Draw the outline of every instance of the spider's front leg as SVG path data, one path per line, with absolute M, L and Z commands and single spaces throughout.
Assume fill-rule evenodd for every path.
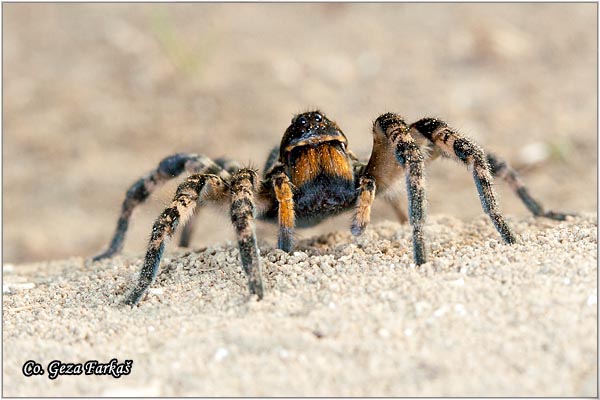
M 401 117 L 391 112 L 378 117 L 373 126 L 373 135 L 374 141 L 373 152 L 363 175 L 360 179 L 358 200 L 352 228 L 352 234 L 357 235 L 363 231 L 369 221 L 371 205 L 374 199 L 376 185 L 383 191 L 393 186 L 398 177 L 405 173 L 408 201 L 409 221 L 413 229 L 413 250 L 415 263 L 420 265 L 428 261 L 424 242 L 423 227 L 425 220 L 426 200 L 424 182 L 424 156 L 409 132 L 407 125 Z
M 259 299 L 263 299 L 263 287 L 260 258 L 256 238 L 253 222 L 255 213 L 255 193 L 257 192 L 258 178 L 256 171 L 250 169 L 244 168 L 233 174 L 230 185 L 231 199 L 231 210 L 230 208 L 231 219 L 237 235 L 240 257 L 243 268 L 248 277 L 249 288 L 251 293 L 257 295 Z
M 472 173 L 479 195 L 483 210 L 489 217 L 505 242 L 511 244 L 516 243 L 516 237 L 500 213 L 496 194 L 493 188 L 493 180 L 488 161 L 484 152 L 477 144 L 447 126 L 445 122 L 432 118 L 424 118 L 412 124 L 410 128 L 416 134 L 422 135 L 438 147 L 446 157 L 454 156 L 468 166 Z
M 196 154 L 189 154 L 179 153 L 163 159 L 156 168 L 137 180 L 127 191 L 121 209 L 116 228 L 108 248 L 100 254 L 92 258 L 92 261 L 96 261 L 116 255 L 122 250 L 126 233 L 129 225 L 129 221 L 134 210 L 137 206 L 145 201 L 156 189 L 169 180 L 175 178 L 185 171 L 201 174 L 209 173 L 216 174 L 225 179 L 229 178 L 229 173 L 220 166 L 205 156 Z M 186 229 L 182 239 L 182 244 L 189 242 L 192 226 Z
M 215 175 L 205 174 L 197 174 L 189 177 L 179 186 L 170 206 L 165 209 L 154 223 L 143 266 L 141 270 L 138 282 L 125 301 L 126 304 L 135 305 L 140 301 L 146 291 L 156 278 L 166 242 L 172 237 L 179 223 L 184 223 L 192 214 L 198 203 L 205 200 L 222 200 L 228 196 L 227 185 L 223 179 Z

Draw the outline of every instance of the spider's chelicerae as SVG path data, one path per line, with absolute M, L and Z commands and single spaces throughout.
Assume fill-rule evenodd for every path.
M 197 207 L 206 202 L 227 202 L 230 206 L 230 215 L 237 237 L 242 266 L 248 277 L 250 293 L 263 297 L 261 262 L 254 232 L 254 218 L 279 223 L 278 248 L 288 252 L 293 251 L 293 228 L 313 226 L 330 217 L 349 210 L 354 210 L 351 228 L 353 235 L 360 235 L 369 223 L 372 204 L 376 194 L 397 193 L 394 189 L 404 178 L 408 196 L 408 213 L 400 206 L 398 196 L 387 197 L 402 221 L 408 220 L 412 227 L 414 261 L 419 265 L 428 261 L 423 230 L 425 219 L 425 199 L 424 162 L 441 156 L 453 158 L 467 165 L 472 173 L 484 212 L 488 215 L 504 242 L 512 245 L 518 239 L 501 215 L 492 183 L 493 176 L 504 179 L 534 215 L 563 221 L 567 214 L 547 211 L 530 194 L 517 174 L 506 162 L 491 154 L 486 154 L 479 146 L 438 119 L 425 118 L 409 125 L 398 114 L 386 113 L 377 118 L 373 125 L 373 151 L 367 163 L 359 161 L 348 148 L 347 138 L 336 123 L 317 110 L 296 115 L 287 129 L 279 146 L 274 148 L 267 159 L 262 178 L 253 169 L 241 168 L 237 163 L 224 159 L 214 161 L 202 155 L 181 153 L 163 159 L 156 168 L 135 182 L 126 193 L 115 233 L 108 249 L 93 259 L 98 260 L 120 253 L 132 211 L 160 185 L 186 171 L 192 173 L 178 188 L 172 201 L 154 223 L 139 281 L 127 298 L 126 304 L 136 305 L 156 278 L 165 245 L 180 223 L 186 223 Z M 180 245 L 187 247 L 193 227 L 189 222 L 183 229 Z

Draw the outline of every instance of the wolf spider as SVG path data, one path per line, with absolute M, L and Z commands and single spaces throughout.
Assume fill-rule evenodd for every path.
M 262 299 L 264 290 L 261 274 L 261 263 L 254 230 L 254 218 L 279 223 L 278 248 L 288 252 L 293 251 L 293 228 L 313 226 L 330 217 L 354 209 L 351 230 L 353 235 L 360 235 L 369 223 L 372 204 L 376 194 L 394 193 L 404 176 L 408 197 L 408 216 L 399 204 L 397 194 L 387 198 L 398 213 L 400 220 L 408 220 L 412 228 L 414 261 L 420 265 L 427 261 L 423 229 L 425 217 L 424 161 L 442 156 L 453 158 L 467 165 L 472 173 L 484 212 L 488 215 L 504 242 L 512 245 L 518 239 L 501 215 L 492 182 L 493 177 L 503 178 L 534 215 L 563 221 L 567 214 L 544 210 L 541 204 L 533 199 L 515 171 L 504 161 L 491 154 L 486 154 L 479 146 L 438 119 L 425 118 L 409 125 L 397 114 L 387 113 L 377 118 L 373 125 L 373 150 L 368 163 L 360 162 L 348 148 L 347 138 L 336 123 L 317 110 L 294 116 L 282 139 L 280 146 L 273 148 L 267 160 L 262 179 L 254 169 L 242 168 L 236 163 L 223 158 L 213 161 L 202 155 L 180 153 L 163 159 L 156 168 L 135 182 L 127 192 L 109 249 L 92 259 L 99 260 L 121 252 L 131 214 L 136 206 L 144 201 L 160 185 L 186 171 L 192 173 L 178 188 L 172 202 L 160 215 L 154 224 L 138 282 L 126 300 L 127 304 L 136 305 L 156 278 L 166 241 L 173 235 L 178 225 L 187 222 L 196 208 L 206 202 L 227 202 L 230 206 L 230 215 L 237 237 L 242 266 L 248 278 L 250 292 Z M 193 227 L 189 222 L 183 229 L 180 245 L 188 246 Z

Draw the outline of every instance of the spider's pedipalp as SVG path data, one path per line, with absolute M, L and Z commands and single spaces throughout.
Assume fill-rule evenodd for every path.
M 413 249 L 415 262 L 420 265 L 428 261 L 424 243 L 423 228 L 425 219 L 426 203 L 424 175 L 424 157 L 419 147 L 409 132 L 407 125 L 401 117 L 392 113 L 386 113 L 377 118 L 373 125 L 374 145 L 374 150 L 366 172 L 376 177 L 377 185 L 381 182 L 390 181 L 403 170 L 405 175 L 408 198 L 409 221 L 413 229 Z M 395 162 L 391 162 L 390 155 L 394 156 Z
M 285 172 L 282 165 L 282 167 L 274 169 L 270 177 L 275 194 L 276 199 L 278 203 L 278 223 L 279 227 L 278 244 L 278 248 L 287 252 L 291 252 L 293 248 L 293 232 L 295 225 L 295 216 L 293 194 L 293 186 Z
M 530 195 L 529 191 L 520 178 L 517 172 L 505 161 L 491 153 L 487 153 L 487 159 L 493 176 L 499 177 L 508 183 L 510 187 L 517 195 L 525 205 L 535 216 L 539 216 L 561 221 L 566 219 L 566 217 L 574 214 L 555 212 L 550 210 L 546 211 L 542 205 Z
M 467 165 L 472 172 L 473 176 L 479 195 L 483 210 L 489 217 L 505 242 L 511 244 L 516 243 L 516 237 L 500 213 L 496 194 L 493 188 L 493 180 L 488 161 L 483 150 L 471 140 L 465 137 L 448 127 L 446 123 L 440 120 L 432 118 L 424 118 L 412 124 L 410 128 L 415 130 L 440 148 L 445 156 L 450 157 L 454 156 Z
M 130 218 L 135 208 L 146 200 L 156 189 L 169 180 L 175 178 L 185 171 L 192 173 L 214 173 L 226 179 L 229 177 L 229 173 L 206 156 L 195 154 L 189 154 L 179 153 L 163 159 L 156 168 L 139 179 L 127 190 L 125 198 L 122 204 L 121 211 L 117 222 L 117 226 L 107 250 L 91 259 L 97 261 L 118 254 L 122 250 L 126 233 L 128 228 Z
M 189 177 L 179 186 L 170 206 L 163 211 L 154 223 L 143 266 L 137 284 L 126 300 L 126 304 L 133 305 L 137 304 L 156 277 L 159 267 L 162 254 L 167 240 L 171 238 L 179 224 L 190 218 L 198 202 L 202 200 L 220 200 L 227 197 L 227 185 L 223 179 L 215 175 L 205 174 L 197 174 Z
M 230 213 L 232 222 L 236 232 L 242 266 L 248 277 L 248 281 L 250 292 L 257 295 L 260 300 L 263 296 L 263 286 L 260 259 L 253 222 L 255 211 L 255 207 L 254 196 L 257 191 L 258 181 L 257 172 L 251 169 L 245 168 L 234 173 L 230 182 L 231 204 Z

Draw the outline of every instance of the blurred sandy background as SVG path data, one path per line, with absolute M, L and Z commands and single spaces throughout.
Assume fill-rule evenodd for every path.
M 3 113 L 3 246 L 5 263 L 93 255 L 105 247 L 113 231 L 126 187 L 165 156 L 180 151 L 204 153 L 212 157 L 228 155 L 261 168 L 270 148 L 278 143 L 293 113 L 319 106 L 344 129 L 355 152 L 367 158 L 371 149 L 371 121 L 384 111 L 396 111 L 412 121 L 426 115 L 437 116 L 520 167 L 533 193 L 552 209 L 595 212 L 597 205 L 597 81 L 597 4 L 517 4 L 4 4 Z M 482 213 L 472 180 L 463 168 L 445 160 L 431 165 L 428 171 L 429 214 L 448 214 L 467 220 Z M 142 253 L 152 222 L 174 192 L 175 183 L 164 188 L 135 214 L 125 249 L 129 253 Z M 195 247 L 233 238 L 226 216 L 203 212 L 193 243 Z M 523 216 L 528 213 L 503 183 L 498 182 L 502 208 L 508 215 Z M 261 227 L 259 231 L 262 239 L 275 243 L 274 229 Z M 374 219 L 394 218 L 381 202 Z M 321 230 L 333 231 L 348 223 L 343 217 L 339 224 L 329 224 Z

